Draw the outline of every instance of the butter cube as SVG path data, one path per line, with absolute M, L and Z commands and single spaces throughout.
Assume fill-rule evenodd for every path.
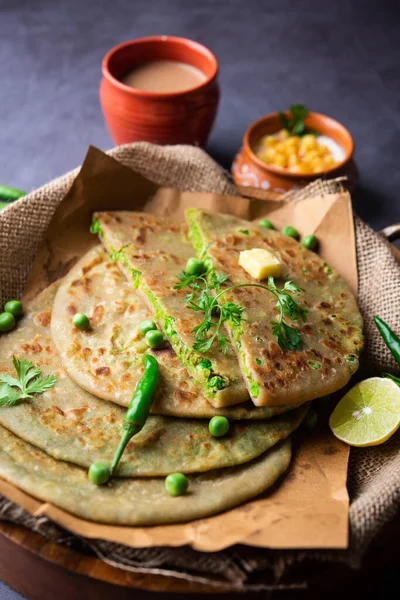
M 272 253 L 267 250 L 258 248 L 254 248 L 254 249 L 242 251 L 239 256 L 239 265 L 256 280 L 261 280 L 270 276 L 275 277 L 279 277 L 280 273 L 280 263 L 276 257 Z

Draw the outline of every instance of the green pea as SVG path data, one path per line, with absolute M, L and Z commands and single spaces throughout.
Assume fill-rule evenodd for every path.
M 209 423 L 209 430 L 210 434 L 214 437 L 221 437 L 227 434 L 230 428 L 230 424 L 227 418 L 223 416 L 214 416 Z
M 0 332 L 6 332 L 10 331 L 15 328 L 16 323 L 15 318 L 13 314 L 9 312 L 4 312 L 0 314 Z
M 184 494 L 187 492 L 189 485 L 189 481 L 185 475 L 181 473 L 173 473 L 168 475 L 165 479 L 165 488 L 168 494 L 172 496 L 179 496 Z
M 259 225 L 266 228 L 273 230 L 275 229 L 275 228 L 271 221 L 267 219 L 262 219 L 259 221 Z
M 318 419 L 317 413 L 312 409 L 310 409 L 305 417 L 303 422 L 304 426 L 308 429 L 312 429 L 316 427 Z
M 150 330 L 146 333 L 145 338 L 146 342 L 150 348 L 157 349 L 159 349 L 163 347 L 164 343 L 164 337 L 162 332 L 158 330 Z
M 312 234 L 308 235 L 306 235 L 302 240 L 301 244 L 306 248 L 311 250 L 315 250 L 317 247 L 319 242 L 316 236 Z
M 16 317 L 22 316 L 23 312 L 23 307 L 21 302 L 16 300 L 11 300 L 6 303 L 4 307 L 4 311 L 12 314 Z
M 110 478 L 110 470 L 108 466 L 102 463 L 98 462 L 99 463 L 93 463 L 90 467 L 88 473 L 89 480 L 93 483 L 97 485 L 102 485 L 106 483 Z
M 189 258 L 186 264 L 186 272 L 191 275 L 200 275 L 204 273 L 206 269 L 204 262 L 202 260 L 192 257 L 193 258 Z
M 282 233 L 287 236 L 291 237 L 297 240 L 300 238 L 300 234 L 299 233 L 294 227 L 290 226 L 286 226 L 282 229 Z
M 87 330 L 90 326 L 90 322 L 88 317 L 83 313 L 76 313 L 73 318 L 72 321 L 74 326 L 81 330 Z
M 146 332 L 153 330 L 157 330 L 157 326 L 155 322 L 153 320 L 149 319 L 144 319 L 139 325 L 139 330 L 144 337 L 148 333 Z

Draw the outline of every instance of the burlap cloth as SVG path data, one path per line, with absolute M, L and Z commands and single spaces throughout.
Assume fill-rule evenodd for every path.
M 67 532 L 45 518 L 34 518 L 4 498 L 0 498 L 0 518 L 16 522 L 39 532 L 48 538 L 86 552 L 94 552 L 108 562 L 133 571 L 171 574 L 189 580 L 225 586 L 227 590 L 264 589 L 305 586 L 305 570 L 299 569 L 299 563 L 305 564 L 311 561 L 330 561 L 343 563 L 356 568 L 373 539 L 377 537 L 385 524 L 395 517 L 400 508 L 400 438 L 397 434 L 382 446 L 351 450 L 348 480 L 350 499 L 350 545 L 347 551 L 276 551 L 242 547 L 234 547 L 217 553 L 205 554 L 186 548 L 134 549 L 108 542 L 83 540 Z M 366 350 L 370 373 L 384 371 L 396 372 L 396 365 L 373 324 L 372 315 L 378 314 L 390 324 L 394 330 L 400 331 L 400 269 L 386 241 L 355 216 L 355 225 L 359 282 L 359 304 L 365 320 Z M 0 213 L 0 302 L 13 297 L 20 297 L 37 248 L 54 212 L 78 173 L 77 169 L 33 192 Z M 114 158 L 158 184 L 186 191 L 200 191 L 236 195 L 237 191 L 222 169 L 202 150 L 188 146 L 158 147 L 143 142 L 114 149 L 108 153 Z M 297 194 L 316 194 L 333 191 L 331 183 L 319 182 Z

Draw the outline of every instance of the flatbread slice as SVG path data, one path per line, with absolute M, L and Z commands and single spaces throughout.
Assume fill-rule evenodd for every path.
M 231 420 L 246 419 L 265 419 L 297 407 L 255 407 L 251 401 L 235 406 L 217 409 L 208 402 L 183 367 L 169 343 L 161 350 L 150 350 L 138 328 L 142 320 L 153 318 L 152 312 L 138 291 L 132 287 L 124 275 L 102 246 L 97 246 L 84 255 L 61 282 L 55 297 L 51 315 L 51 334 L 63 366 L 74 381 L 84 389 L 100 398 L 125 406 L 129 404 L 133 391 L 143 372 L 142 358 L 145 353 L 152 353 L 159 363 L 160 377 L 158 392 L 151 409 L 152 414 L 191 418 L 210 418 L 216 415 L 225 416 Z M 90 331 L 79 330 L 72 323 L 73 316 L 78 311 L 88 315 L 91 323 Z
M 198 209 L 189 209 L 186 216 L 189 227 L 189 235 L 199 258 L 209 257 L 217 274 L 224 274 L 229 278 L 224 287 L 234 284 L 253 283 L 257 282 L 238 264 L 240 251 L 256 248 L 266 249 L 273 253 L 281 265 L 281 277 L 275 280 L 279 288 L 287 281 L 292 281 L 305 291 L 295 297 L 307 311 L 307 323 L 290 323 L 299 329 L 305 346 L 300 350 L 292 351 L 282 350 L 272 332 L 271 322 L 277 318 L 276 298 L 267 291 L 252 287 L 233 289 L 222 296 L 220 302 L 231 301 L 244 308 L 243 319 L 239 325 L 228 322 L 227 327 L 238 355 L 239 363 L 253 401 L 256 406 L 290 404 L 307 401 L 332 393 L 345 385 L 359 366 L 358 358 L 363 345 L 362 318 L 355 299 L 345 281 L 316 254 L 305 249 L 293 239 L 280 233 L 231 216 L 217 214 Z
M 157 317 L 177 356 L 203 394 L 213 406 L 217 408 L 245 402 L 249 398 L 233 347 L 229 347 L 226 355 L 214 349 L 204 354 L 193 351 L 195 336 L 192 329 L 202 321 L 199 314 L 186 308 L 185 303 L 186 291 L 174 289 L 178 276 L 185 268 L 187 260 L 194 255 L 194 251 L 186 237 L 185 226 L 144 213 L 122 212 L 94 213 L 100 227 L 100 239 L 105 247 L 114 257 L 133 285 L 139 289 Z
M 209 516 L 229 509 L 257 496 L 273 485 L 289 466 L 291 455 L 289 438 L 247 465 L 214 471 L 205 474 L 189 476 L 189 493 L 179 497 L 171 497 L 166 493 L 163 478 L 143 479 L 123 479 L 113 478 L 109 484 L 98 487 L 89 481 L 86 470 L 68 463 L 55 460 L 0 426 L 0 477 L 13 484 L 32 496 L 56 506 L 74 515 L 90 521 L 115 525 L 155 525 L 184 522 Z

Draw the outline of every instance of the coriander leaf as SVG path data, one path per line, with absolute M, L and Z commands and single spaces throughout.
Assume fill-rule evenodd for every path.
M 295 136 L 296 135 L 300 136 L 305 130 L 305 126 L 304 122 L 299 120 L 295 122 L 291 130 L 291 135 Z
M 42 378 L 40 368 L 35 366 L 32 362 L 24 359 L 20 360 L 13 355 L 13 364 L 19 379 L 6 374 L 0 375 L 0 402 L 0 406 L 10 406 L 16 403 L 18 400 L 32 398 L 33 394 L 42 393 L 54 386 L 57 379 L 55 375 L 47 375 Z
M 279 112 L 279 118 L 280 122 L 284 129 L 289 129 L 289 121 L 284 112 Z
M 29 385 L 27 390 L 29 394 L 42 393 L 53 387 L 57 379 L 55 375 L 47 375 L 42 378 L 38 378 Z
M 211 290 L 215 290 L 218 293 L 220 290 L 221 285 L 228 280 L 228 277 L 222 274 L 217 276 L 214 270 L 213 270 L 209 273 L 208 278 L 209 282 L 209 286 Z
M 200 353 L 204 353 L 211 349 L 214 340 L 214 336 L 208 339 L 201 339 L 194 342 L 193 347 L 194 350 L 200 352 Z
M 290 111 L 294 119 L 299 120 L 299 119 L 303 119 L 308 116 L 309 112 L 307 108 L 304 105 L 298 104 L 294 105 L 290 105 Z
M 282 290 L 289 291 L 296 293 L 304 292 L 304 289 L 299 287 L 294 283 L 291 281 L 287 281 L 284 286 Z
M 198 278 L 198 275 L 192 275 L 186 272 L 187 271 L 183 271 L 178 275 L 177 279 L 177 283 L 173 286 L 173 289 L 179 290 L 191 284 L 194 280 Z
M 282 321 L 277 322 L 271 321 L 272 329 L 273 333 L 277 339 L 278 344 L 282 350 L 292 350 L 292 351 L 300 349 L 303 345 L 303 343 L 298 330 L 288 325 Z
M 0 375 L 0 383 L 2 383 L 6 384 L 10 386 L 19 387 L 19 381 L 10 375 L 4 374 L 2 375 Z
M 242 318 L 243 308 L 237 304 L 230 302 L 228 302 L 220 306 L 221 314 L 221 319 L 224 321 L 231 321 L 235 325 L 239 325 Z
M 229 338 L 225 336 L 218 331 L 217 334 L 217 346 L 220 351 L 224 354 L 226 354 L 228 348 Z
M 15 404 L 21 397 L 19 392 L 11 387 L 5 384 L 5 385 L 0 386 L 0 406 L 11 406 Z
M 17 357 L 13 356 L 13 364 L 17 373 L 18 377 L 20 381 L 24 382 L 25 379 L 28 371 L 34 367 L 33 363 L 29 361 L 24 359 L 20 360 Z M 39 372 L 40 374 L 40 370 L 39 368 Z M 36 375 L 38 374 L 37 372 Z

